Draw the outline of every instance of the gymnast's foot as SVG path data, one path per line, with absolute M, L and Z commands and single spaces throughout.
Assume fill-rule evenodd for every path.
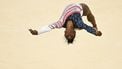
M 29 29 L 30 33 L 33 35 L 38 35 L 38 32 L 35 30 Z

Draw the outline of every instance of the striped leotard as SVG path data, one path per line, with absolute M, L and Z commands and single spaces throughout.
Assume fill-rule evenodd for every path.
M 81 5 L 79 4 L 71 4 L 67 6 L 61 16 L 58 21 L 48 26 L 52 29 L 57 28 L 62 28 L 67 18 L 74 13 L 80 13 L 82 17 L 83 13 L 83 10 Z

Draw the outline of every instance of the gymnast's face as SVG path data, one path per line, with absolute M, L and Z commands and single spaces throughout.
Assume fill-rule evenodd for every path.
M 73 43 L 76 33 L 74 30 L 68 31 L 70 30 L 66 30 L 65 33 L 65 38 L 67 39 L 68 43 Z

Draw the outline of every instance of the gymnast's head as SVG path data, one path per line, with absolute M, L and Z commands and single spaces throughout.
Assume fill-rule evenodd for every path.
M 66 30 L 64 35 L 68 43 L 68 44 L 72 44 L 74 40 L 76 33 L 76 31 L 72 30 Z

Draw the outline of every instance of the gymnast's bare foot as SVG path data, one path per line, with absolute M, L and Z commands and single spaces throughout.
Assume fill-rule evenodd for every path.
M 33 35 L 38 35 L 38 32 L 35 30 L 29 29 L 30 33 Z

